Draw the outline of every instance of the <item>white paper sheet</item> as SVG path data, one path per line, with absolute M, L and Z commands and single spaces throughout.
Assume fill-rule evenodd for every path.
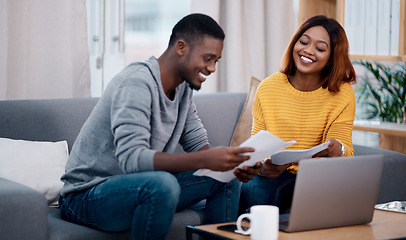
M 286 142 L 269 132 L 270 131 L 262 130 L 256 134 L 252 136 L 240 145 L 240 147 L 251 147 L 255 149 L 255 152 L 249 153 L 245 153 L 251 157 L 249 160 L 243 162 L 232 170 L 227 171 L 223 172 L 219 171 L 214 171 L 207 169 L 200 169 L 195 172 L 194 175 L 201 176 L 208 176 L 222 182 L 229 182 L 235 178 L 234 171 L 237 168 L 241 168 L 244 166 L 253 166 L 256 162 L 261 161 L 265 159 L 275 153 L 297 142 L 295 140 Z
M 309 149 L 301 150 L 286 150 L 280 151 L 272 155 L 271 154 L 272 163 L 276 165 L 283 165 L 285 164 L 298 162 L 299 160 L 312 158 L 313 155 L 327 148 L 330 142 L 331 141 L 326 142 Z

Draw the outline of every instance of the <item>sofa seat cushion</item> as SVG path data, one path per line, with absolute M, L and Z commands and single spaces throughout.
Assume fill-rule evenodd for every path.
M 71 239 L 79 240 L 109 240 L 113 239 L 118 240 L 131 240 L 131 233 L 130 231 L 114 233 L 112 232 L 106 232 L 76 224 L 66 221 L 61 218 L 60 212 L 58 208 L 49 207 L 48 218 L 49 240 L 73 240 Z
M 48 216 L 48 223 L 50 240 L 69 240 L 73 239 L 78 240 L 109 240 L 113 239 L 118 240 L 127 240 L 131 239 L 131 233 L 130 231 L 114 233 L 110 232 L 106 232 L 94 229 L 69 222 L 62 219 L 58 208 L 49 207 Z M 199 225 L 203 223 L 203 215 L 204 209 L 202 208 L 194 209 L 186 209 L 175 214 L 172 225 L 166 239 L 184 239 L 186 236 L 186 225 Z

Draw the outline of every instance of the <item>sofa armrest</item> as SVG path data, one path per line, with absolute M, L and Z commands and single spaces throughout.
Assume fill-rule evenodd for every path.
M 384 155 L 384 161 L 382 175 L 381 184 L 378 196 L 377 203 L 384 203 L 392 201 L 406 201 L 406 173 L 405 175 L 406 167 L 406 155 L 393 151 L 376 148 L 368 147 L 366 146 L 354 145 L 354 155 L 367 155 L 380 154 Z
M 0 239 L 7 240 L 24 240 L 22 239 L 41 240 L 48 239 L 47 215 L 48 211 L 47 201 L 44 195 L 37 191 L 25 185 L 2 178 L 0 178 Z

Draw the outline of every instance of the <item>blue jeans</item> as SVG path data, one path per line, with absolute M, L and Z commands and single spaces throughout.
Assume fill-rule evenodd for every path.
M 175 212 L 190 207 L 206 198 L 205 223 L 211 223 L 235 221 L 238 214 L 238 203 L 240 191 L 240 184 L 236 179 L 226 184 L 207 177 L 194 176 L 192 172 L 173 174 L 161 171 L 149 171 L 115 176 L 87 190 L 70 194 L 65 197 L 60 196 L 60 209 L 62 218 L 72 222 L 106 231 L 116 232 L 131 229 L 133 239 L 164 239 L 171 225 Z
M 254 179 L 246 183 L 243 183 L 241 188 L 240 207 L 240 212 L 245 212 L 249 210 L 251 206 L 256 205 L 271 205 L 278 206 L 281 213 L 288 211 L 290 208 L 293 196 L 294 189 L 296 177 L 296 175 L 291 173 L 287 171 L 283 171 L 278 177 L 274 178 L 268 178 L 260 176 L 255 176 Z

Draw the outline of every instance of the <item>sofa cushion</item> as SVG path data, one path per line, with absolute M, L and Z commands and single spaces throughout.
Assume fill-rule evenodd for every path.
M 117 232 L 106 232 L 65 221 L 61 217 L 59 209 L 55 208 L 49 208 L 48 219 L 49 239 L 68 240 L 112 240 L 110 239 L 119 240 L 131 240 L 131 231 Z
M 34 141 L 16 140 L 4 138 L 0 138 L 0 162 L 1 166 L 0 171 L 0 177 L 8 179 L 28 186 L 44 194 L 47 200 L 49 205 L 56 205 L 58 197 L 63 185 L 62 181 L 60 179 L 65 170 L 65 166 L 68 156 L 68 146 L 66 141 L 52 142 L 40 142 Z
M 54 142 L 66 140 L 70 150 L 81 128 L 99 99 L 97 98 L 69 98 L 67 99 L 53 99 L 19 100 L 8 100 L 0 101 L 0 137 L 15 139 L 21 139 L 33 141 L 45 141 Z
M 209 141 L 212 146 L 229 146 L 234 131 L 244 103 L 247 95 L 246 93 L 208 93 L 206 94 L 195 94 L 194 99 L 196 106 L 198 115 L 207 131 Z
M 230 145 L 231 146 L 233 147 L 238 146 L 246 140 L 251 136 L 252 122 L 252 109 L 256 91 L 258 86 L 261 81 L 257 79 L 254 77 L 252 77 L 250 83 L 250 88 L 242 111 L 232 137 Z
M 384 155 L 384 163 L 382 172 L 382 176 L 380 190 L 378 196 L 377 203 L 385 203 L 393 201 L 406 201 L 406 177 L 405 173 L 406 165 L 406 155 L 393 151 L 365 146 L 354 144 L 354 156 L 380 154 Z
M 5 240 L 19 240 L 23 239 L 36 240 L 41 240 L 48 239 L 47 216 L 47 211 L 48 207 L 44 195 L 29 187 L 11 180 L 0 178 L 0 239 Z

